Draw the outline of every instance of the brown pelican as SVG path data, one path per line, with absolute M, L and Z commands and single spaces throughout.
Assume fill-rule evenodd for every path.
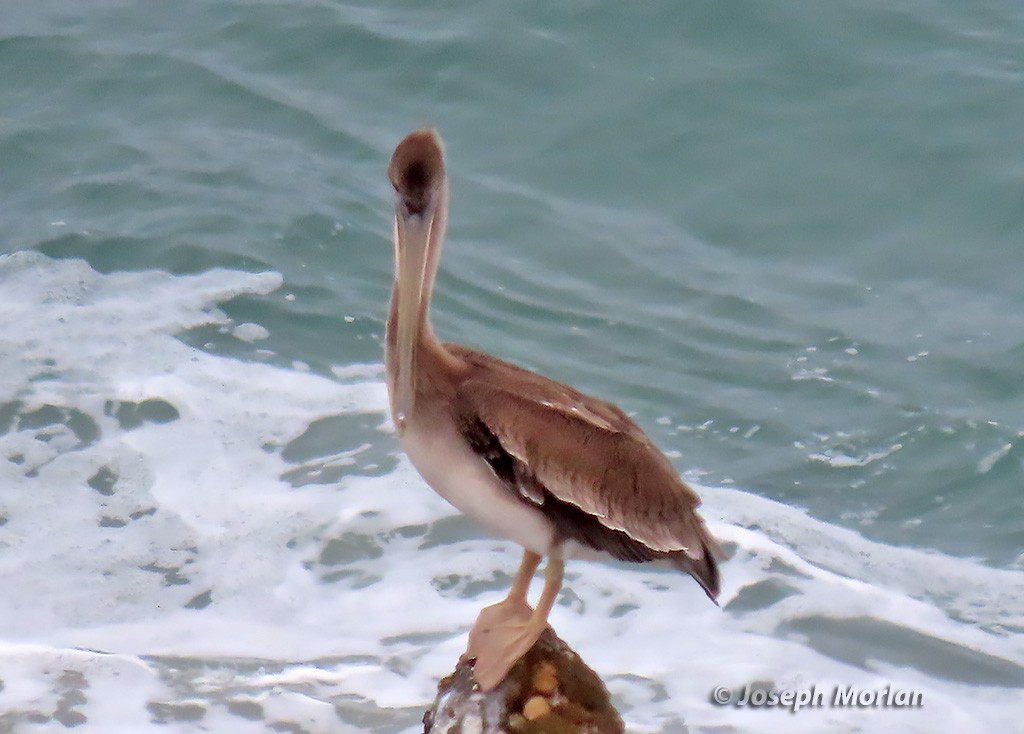
M 467 655 L 475 659 L 474 676 L 482 689 L 492 690 L 542 633 L 562 582 L 565 558 L 611 558 L 636 562 L 664 561 L 693 576 L 713 602 L 719 593 L 718 546 L 696 511 L 700 501 L 650 440 L 618 407 L 491 356 L 436 339 L 429 317 L 430 300 L 447 226 L 449 193 L 441 138 L 431 129 L 413 131 L 396 147 L 387 172 L 395 191 L 394 248 L 396 269 L 387 324 L 386 363 L 391 413 L 402 447 L 425 481 L 450 503 L 497 534 L 525 548 L 521 564 L 506 600 L 483 610 L 470 632 Z M 548 556 L 544 586 L 536 609 L 529 607 L 526 594 L 542 556 Z

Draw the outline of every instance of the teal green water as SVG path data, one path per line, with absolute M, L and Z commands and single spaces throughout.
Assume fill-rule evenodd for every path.
M 393 146 L 417 125 L 435 125 L 447 142 L 453 209 L 433 318 L 440 335 L 502 356 L 622 405 L 678 465 L 710 486 L 730 485 L 807 510 L 812 516 L 889 545 L 936 550 L 1006 570 L 1024 564 L 1024 8 L 1014 1 L 907 2 L 841 1 L 574 3 L 94 2 L 48 1 L 7 5 L 0 19 L 0 252 L 34 249 L 54 258 L 83 258 L 101 273 L 157 269 L 185 275 L 217 267 L 282 273 L 283 288 L 266 296 L 241 295 L 223 308 L 235 321 L 261 324 L 270 337 L 250 344 L 210 326 L 185 332 L 183 340 L 206 351 L 331 375 L 331 367 L 379 361 L 391 277 L 390 188 L 383 173 Z
M 448 141 L 454 212 L 434 317 L 443 335 L 502 355 L 622 404 L 686 467 L 801 507 L 877 539 L 1009 564 L 1024 550 L 1024 140 L 1024 13 L 1016 3 L 709 3 L 446 5 L 203 2 L 160 4 L 46 2 L 6 9 L 0 52 L 0 242 L 5 251 L 33 248 L 56 257 L 83 257 L 99 270 L 163 268 L 180 274 L 218 266 L 278 270 L 295 299 L 242 298 L 228 306 L 232 316 L 266 325 L 274 361 L 302 360 L 321 372 L 332 365 L 377 360 L 390 279 L 389 192 L 383 173 L 391 147 L 411 127 L 435 124 Z

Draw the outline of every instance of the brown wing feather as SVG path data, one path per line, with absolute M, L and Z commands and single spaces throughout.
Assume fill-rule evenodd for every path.
M 472 367 L 467 378 L 458 385 L 453 406 L 464 435 L 504 482 L 540 507 L 565 535 L 626 560 L 644 561 L 667 556 L 698 579 L 713 598 L 719 581 L 714 559 L 719 549 L 695 511 L 701 500 L 679 478 L 671 464 L 620 408 L 489 356 L 454 346 L 448 347 Z

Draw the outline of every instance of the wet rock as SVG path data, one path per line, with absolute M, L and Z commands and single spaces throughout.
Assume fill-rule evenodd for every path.
M 477 687 L 472 676 L 472 661 L 462 658 L 453 674 L 441 680 L 433 707 L 424 715 L 424 734 L 624 734 L 623 722 L 611 704 L 608 692 L 601 680 L 549 627 L 534 645 L 494 690 L 484 693 Z

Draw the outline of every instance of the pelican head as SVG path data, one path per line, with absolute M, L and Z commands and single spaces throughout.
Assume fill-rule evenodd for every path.
M 395 190 L 394 246 L 396 269 L 396 282 L 393 298 L 397 299 L 396 354 L 393 411 L 399 435 L 403 434 L 414 409 L 416 386 L 416 359 L 417 345 L 423 329 L 427 327 L 427 313 L 442 242 L 446 232 L 448 203 L 448 187 L 443 158 L 443 142 L 433 129 L 421 129 L 411 133 L 396 147 L 388 168 L 388 176 Z

